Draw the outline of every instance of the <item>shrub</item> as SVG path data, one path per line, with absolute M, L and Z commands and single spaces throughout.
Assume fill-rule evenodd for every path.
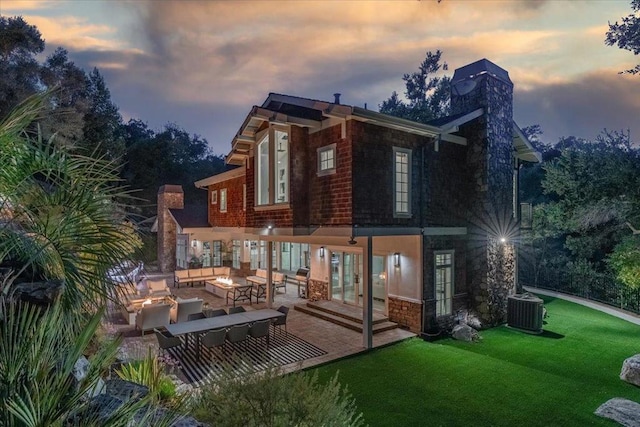
M 115 371 L 121 379 L 137 383 L 145 386 L 149 388 L 149 392 L 153 399 L 160 402 L 169 403 L 176 398 L 176 390 L 175 386 L 169 377 L 164 372 L 164 367 L 160 360 L 152 354 L 151 348 L 149 348 L 147 356 L 143 360 L 132 361 L 125 364 Z
M 233 365 L 243 364 L 247 369 L 240 375 L 229 365 L 225 366 L 220 379 L 206 383 L 201 387 L 200 394 L 192 403 L 191 413 L 196 418 L 213 426 L 312 426 L 321 425 L 358 426 L 363 425 L 362 413 L 358 413 L 353 397 L 338 383 L 338 373 L 326 384 L 318 384 L 317 373 L 295 372 L 284 376 L 281 368 L 270 367 L 260 372 L 245 362 L 237 362 Z

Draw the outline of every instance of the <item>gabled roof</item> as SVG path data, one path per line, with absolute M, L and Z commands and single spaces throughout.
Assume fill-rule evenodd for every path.
M 423 124 L 354 106 L 275 93 L 270 93 L 261 106 L 253 106 L 232 142 L 232 150 L 226 159 L 227 163 L 240 165 L 249 154 L 256 141 L 256 134 L 268 123 L 305 127 L 311 131 L 342 122 L 347 118 L 370 123 L 415 134 L 427 136 L 454 143 L 466 145 L 466 138 L 454 134 L 460 126 L 482 115 L 483 108 L 442 118 Z M 531 162 L 541 162 L 540 156 L 514 122 L 514 148 L 519 159 Z
M 194 183 L 197 188 L 202 188 L 206 189 L 210 185 L 229 180 L 230 179 L 240 177 L 245 175 L 245 170 L 241 167 L 236 167 L 236 168 L 205 178 Z
M 514 120 L 513 125 L 513 147 L 517 158 L 524 161 L 535 163 L 541 162 L 542 158 L 541 153 L 537 152 L 526 136 L 522 132 Z M 461 113 L 436 119 L 429 122 L 431 124 L 440 127 L 443 131 L 452 132 L 457 132 L 460 126 L 482 115 L 484 110 L 480 108 L 467 113 Z
M 183 209 L 168 209 L 171 215 L 179 226 L 183 229 L 188 228 L 192 228 L 209 227 L 208 218 L 208 209 L 207 205 L 197 204 L 192 205 L 185 205 Z

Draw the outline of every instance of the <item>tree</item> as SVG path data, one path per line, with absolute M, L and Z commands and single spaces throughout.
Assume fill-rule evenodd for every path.
M 86 92 L 89 103 L 89 105 L 83 119 L 84 124 L 83 129 L 83 141 L 86 146 L 88 152 L 93 152 L 110 160 L 121 159 L 124 155 L 124 141 L 122 135 L 122 118 L 117 107 L 112 101 L 110 92 L 102 76 L 96 67 L 88 76 Z
M 85 306 L 99 306 L 112 296 L 112 285 L 106 278 L 106 271 L 121 260 L 122 254 L 129 253 L 136 242 L 131 239 L 130 227 L 124 226 L 124 209 L 115 200 L 127 200 L 127 192 L 118 187 L 118 165 L 103 159 L 97 159 L 72 153 L 69 148 L 24 132 L 26 126 L 42 118 L 41 114 L 47 113 L 45 96 L 39 95 L 27 100 L 0 125 L 0 195 L 0 211 L 4 214 L 0 223 L 0 264 L 13 268 L 16 276 L 25 282 L 60 283 L 64 285 L 63 301 L 71 305 L 79 301 Z M 1 292 L 9 295 L 13 289 L 7 285 Z
M 628 232 L 626 222 L 640 218 L 640 151 L 632 146 L 628 132 L 605 132 L 594 142 L 586 142 L 573 139 L 565 143 L 560 156 L 544 165 L 545 176 L 542 184 L 546 195 L 552 199 L 548 204 L 546 223 L 565 234 L 564 245 L 575 258 L 581 258 L 597 264 L 602 262 L 606 257 Z
M 434 53 L 428 51 L 424 60 L 419 66 L 418 71 L 408 74 L 404 74 L 403 79 L 406 88 L 405 95 L 407 102 L 402 101 L 394 90 L 389 99 L 383 101 L 379 108 L 379 112 L 422 123 L 426 123 L 434 119 L 448 115 L 450 111 L 450 86 L 451 78 L 447 76 L 439 77 L 433 76 L 439 72 L 449 70 L 446 62 L 441 63 L 442 52 L 438 50 Z
M 640 0 L 631 0 L 631 6 L 633 13 L 623 18 L 620 25 L 617 20 L 614 24 L 609 23 L 609 30 L 606 34 L 605 43 L 610 46 L 617 45 L 618 48 L 631 51 L 635 55 L 640 54 Z M 634 68 L 623 71 L 630 74 L 636 74 L 640 73 L 640 64 Z
M 46 60 L 41 69 L 41 80 L 45 87 L 53 90 L 48 98 L 48 107 L 52 112 L 43 115 L 41 126 L 44 138 L 48 138 L 55 134 L 57 143 L 67 145 L 72 148 L 78 150 L 83 142 L 83 135 L 84 117 L 89 108 L 90 102 L 88 96 L 87 89 L 89 82 L 85 72 L 69 60 L 67 51 L 59 46 Z
M 38 91 L 38 86 L 40 79 L 40 66 L 35 56 L 43 51 L 45 44 L 38 29 L 34 26 L 27 24 L 22 17 L 8 17 L 0 16 L 0 120 L 4 118 L 18 103 Z

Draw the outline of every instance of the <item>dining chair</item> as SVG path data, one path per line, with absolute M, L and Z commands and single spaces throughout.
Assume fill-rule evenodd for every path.
M 187 320 L 188 321 L 190 321 L 202 319 L 206 318 L 205 314 L 201 312 L 199 313 L 193 313 L 188 315 Z
M 182 345 L 182 340 L 178 337 L 174 336 L 167 331 L 161 331 L 155 328 L 153 330 L 158 342 L 160 350 L 163 352 L 168 349 Z
M 248 337 L 249 328 L 250 328 L 249 324 L 244 324 L 242 325 L 235 325 L 228 329 L 226 333 L 226 340 L 232 344 L 234 352 L 237 344 L 246 340 Z
M 226 341 L 227 330 L 223 328 L 219 329 L 211 330 L 205 333 L 201 340 L 202 345 L 212 350 L 212 359 L 215 354 L 214 348 L 222 347 L 222 354 L 224 354 L 224 348 Z
M 215 317 L 226 315 L 227 315 L 227 313 L 224 308 L 219 308 L 221 309 L 209 310 L 206 312 L 206 316 L 210 318 Z
M 235 307 L 229 307 L 228 312 L 230 314 L 232 314 L 246 312 L 245 308 L 242 306 L 239 306 Z
M 269 345 L 269 333 L 271 321 L 268 319 L 260 321 L 255 322 L 250 326 L 249 333 L 250 337 L 256 339 L 266 339 L 266 348 L 268 351 Z
M 280 306 L 277 310 L 278 311 L 285 314 L 283 316 L 273 319 L 272 323 L 271 323 L 274 329 L 274 335 L 275 333 L 275 329 L 276 325 L 281 331 L 282 326 L 284 326 L 286 336 L 288 336 L 287 326 L 286 326 L 288 311 L 289 313 L 289 307 L 284 306 Z

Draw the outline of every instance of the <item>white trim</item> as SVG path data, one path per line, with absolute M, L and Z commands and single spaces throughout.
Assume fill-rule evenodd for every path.
M 467 235 L 467 227 L 428 227 L 424 228 L 422 234 L 426 236 L 439 236 L 460 235 Z
M 227 212 L 228 204 L 228 193 L 227 188 L 222 188 L 224 189 L 220 189 L 220 212 L 224 213 Z
M 196 188 L 205 188 L 213 184 L 219 183 L 235 178 L 240 177 L 244 175 L 244 168 L 238 167 L 231 170 L 218 174 L 211 176 L 195 182 L 194 184 Z
M 436 316 L 441 315 L 449 315 L 453 314 L 453 300 L 456 293 L 455 270 L 455 249 L 450 249 L 446 250 L 433 250 L 433 272 L 434 288 L 433 286 L 434 293 L 433 298 L 436 303 Z M 448 299 L 448 312 L 437 314 L 438 306 L 438 301 L 436 290 L 437 283 L 436 283 L 438 267 L 436 260 L 439 255 L 451 255 L 451 263 L 441 266 L 441 268 L 451 267 L 450 295 L 447 299 L 446 286 L 444 290 L 444 298 L 445 304 Z
M 423 304 L 422 300 L 407 297 L 391 294 L 387 294 L 388 298 L 386 299 L 392 298 L 396 300 L 404 301 L 418 304 L 422 305 Z
M 337 169 L 337 143 L 327 145 L 320 147 L 318 147 L 316 151 L 317 159 L 317 176 L 323 176 L 335 174 Z M 322 164 L 321 155 L 328 152 L 333 152 L 333 165 L 331 168 L 323 169 L 321 168 Z

